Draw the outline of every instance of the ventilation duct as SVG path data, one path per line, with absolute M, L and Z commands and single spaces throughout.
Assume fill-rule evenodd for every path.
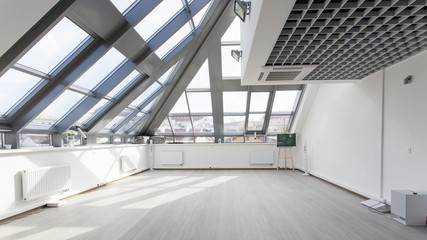
M 302 81 L 304 77 L 308 75 L 311 71 L 315 69 L 316 65 L 300 65 L 298 66 L 265 66 L 261 67 L 261 72 L 258 78 L 258 81 L 267 83 L 278 84 L 290 83 Z

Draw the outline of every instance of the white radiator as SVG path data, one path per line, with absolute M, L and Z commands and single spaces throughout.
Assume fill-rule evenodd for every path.
M 121 165 L 121 169 L 123 172 L 127 172 L 132 171 L 137 169 L 138 163 L 138 157 L 135 155 L 122 155 L 120 158 L 121 162 L 120 160 Z
M 258 150 L 256 151 L 250 151 L 249 156 L 250 160 L 250 164 L 273 164 L 274 162 L 274 151 L 272 150 Z
M 160 164 L 165 165 L 182 165 L 183 163 L 183 152 L 173 152 L 161 151 L 159 155 Z
M 62 165 L 58 165 L 43 167 L 32 169 L 22 171 L 22 180 L 23 200 L 27 201 L 43 196 L 51 194 L 56 194 L 62 191 L 68 191 L 71 187 L 71 168 L 70 164 L 66 164 Z

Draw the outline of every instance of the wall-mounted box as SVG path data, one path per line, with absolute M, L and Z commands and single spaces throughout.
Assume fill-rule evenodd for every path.
M 427 217 L 427 192 L 421 192 L 415 193 L 411 191 L 407 190 L 391 190 L 391 213 L 397 216 L 393 218 L 393 219 L 403 224 L 408 225 L 426 225 Z

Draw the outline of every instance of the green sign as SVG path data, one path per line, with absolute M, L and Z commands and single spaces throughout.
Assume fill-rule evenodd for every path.
M 295 147 L 296 145 L 296 134 L 294 133 L 285 133 L 283 134 L 277 134 L 277 147 Z

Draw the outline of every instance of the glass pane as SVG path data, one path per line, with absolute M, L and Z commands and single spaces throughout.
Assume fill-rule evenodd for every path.
M 125 12 L 135 1 L 136 0 L 110 0 L 121 13 Z
M 238 132 L 242 133 L 244 131 L 245 125 L 245 116 L 224 116 L 224 132 Z
M 169 74 L 170 76 L 170 74 L 177 64 L 177 63 L 172 67 L 159 78 L 158 81 L 164 85 L 165 85 L 168 80 L 169 82 L 170 77 Z
M 204 18 L 205 14 L 209 8 L 211 4 L 212 3 L 209 3 L 204 6 L 206 7 L 203 7 L 193 18 L 193 22 L 194 22 L 196 29 L 199 26 L 201 22 Z
M 165 143 L 173 143 L 174 142 L 174 138 L 172 137 L 166 137 L 165 139 Z
M 175 143 L 194 143 L 194 137 L 175 137 Z
M 253 92 L 252 94 L 251 92 L 250 108 L 250 112 L 264 112 L 266 111 L 268 102 L 269 94 L 268 92 Z
M 267 136 L 266 142 L 269 143 L 276 143 L 277 141 L 277 136 Z
M 195 135 L 200 134 L 202 135 L 208 133 L 214 133 L 213 117 L 211 116 L 192 116 L 193 123 Z
M 118 133 L 122 133 L 126 131 L 139 121 L 144 115 L 143 113 L 139 113 L 135 116 L 124 125 L 118 132 Z
M 120 137 L 113 137 L 113 144 L 121 144 L 122 142 L 122 138 Z
M 197 73 L 192 80 L 187 89 L 201 89 L 199 88 L 205 89 L 209 89 L 210 87 L 209 69 L 208 60 L 206 60 Z
M 160 135 L 165 133 L 172 134 L 172 132 L 171 127 L 167 118 L 165 118 L 161 125 L 159 127 L 156 131 L 156 135 L 160 134 Z
M 21 99 L 34 87 L 40 82 L 46 81 L 39 78 L 13 69 L 9 69 L 0 79 L 1 90 L 0 91 L 0 116 L 6 113 L 14 104 L 18 103 L 20 99 Z
M 122 112 L 109 122 L 100 132 L 104 133 L 109 132 L 113 129 L 119 124 L 128 116 L 133 112 L 133 110 L 126 108 L 122 111 Z
M 101 137 L 97 137 L 96 142 L 97 140 L 97 144 L 109 144 L 109 137 L 105 136 L 99 136 Z
M 20 143 L 21 147 L 33 147 L 46 146 L 50 146 L 50 135 L 46 134 L 21 134 Z
M 177 135 L 185 133 L 190 134 L 190 133 L 193 134 L 193 129 L 191 123 L 190 117 L 171 117 L 169 118 L 174 131 L 174 134 Z
M 231 50 L 236 50 L 240 51 L 241 50 L 240 45 L 235 45 L 237 46 L 222 46 L 221 50 L 222 58 L 222 71 L 223 77 L 230 77 L 239 78 L 241 75 L 241 63 L 236 61 L 231 55 Z
M 272 113 L 288 113 L 293 112 L 296 99 L 297 96 L 299 91 L 276 91 L 272 110 Z
M 248 131 L 259 131 L 263 129 L 264 120 L 265 116 L 265 114 L 249 114 L 248 125 Z
M 188 92 L 187 95 L 189 103 L 190 110 L 192 114 L 199 113 L 212 113 L 212 108 L 211 97 L 210 92 Z
M 91 118 L 99 113 L 109 101 L 105 99 L 102 99 L 84 115 L 77 121 L 77 125 L 82 126 L 87 123 L 90 118 L 91 120 Z
M 53 125 L 68 112 L 73 109 L 73 107 L 85 97 L 85 95 L 75 92 L 68 90 L 66 90 L 56 99 L 41 113 L 25 128 L 34 129 L 49 129 Z
M 244 137 L 242 136 L 235 136 L 231 137 L 227 136 L 228 137 L 224 137 L 224 142 L 227 143 L 243 143 L 244 141 Z
M 246 111 L 247 96 L 247 92 L 223 92 L 223 107 L 224 113 L 245 113 Z
M 49 73 L 52 70 L 74 50 L 85 39 L 89 36 L 86 32 L 81 29 L 67 18 L 64 18 L 53 28 L 35 45 L 18 61 L 18 63 L 29 67 L 45 73 Z
M 156 50 L 155 51 L 158 57 L 162 59 L 166 54 L 176 46 L 188 35 L 192 32 L 190 25 L 186 23 L 174 34 L 164 43 Z
M 62 134 L 62 142 L 64 146 L 78 146 L 82 145 L 81 137 L 80 135 L 68 136 L 64 134 L 63 136 Z
M 127 58 L 114 48 L 112 48 L 103 56 L 92 66 L 79 78 L 73 83 L 73 86 L 77 86 L 85 88 L 91 90 L 96 86 L 102 82 L 117 66 Z
M 227 30 L 224 34 L 221 39 L 222 42 L 229 41 L 240 41 L 240 25 L 241 20 L 237 17 L 236 16 L 234 20 L 231 24 Z
M 159 89 L 161 88 L 161 85 L 159 83 L 155 82 L 152 85 L 146 89 L 140 96 L 133 101 L 130 105 L 137 107 L 138 106 L 146 100 L 151 96 Z
M 130 83 L 138 76 L 140 75 L 138 71 L 135 70 L 131 73 L 107 94 L 107 96 L 114 98 L 120 92 Z
M 248 143 L 254 143 L 265 142 L 265 136 L 259 136 L 259 137 L 257 136 L 256 138 L 252 136 L 249 136 L 245 137 L 245 142 Z
M 195 140 L 196 143 L 214 143 L 215 137 L 196 137 Z
M 270 117 L 270 120 L 267 132 L 270 133 L 283 133 L 285 129 L 285 127 L 289 122 L 290 116 L 288 115 L 278 116 L 274 116 L 274 115 Z
M 142 38 L 146 41 L 157 31 L 168 21 L 183 7 L 182 0 L 164 0 L 147 15 L 140 23 L 135 26 L 135 30 L 140 34 Z
M 187 103 L 185 95 L 185 93 L 183 93 L 174 106 L 170 112 L 171 113 L 184 113 L 188 114 L 189 113 L 188 110 Z

